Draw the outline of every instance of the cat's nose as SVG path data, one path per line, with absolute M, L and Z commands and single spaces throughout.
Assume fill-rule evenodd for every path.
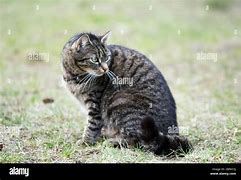
M 108 72 L 109 70 L 107 63 L 103 62 L 101 63 L 101 67 L 104 73 Z

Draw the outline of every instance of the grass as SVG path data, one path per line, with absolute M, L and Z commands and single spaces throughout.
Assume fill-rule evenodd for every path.
M 0 143 L 4 146 L 0 151 L 0 163 L 15 162 L 100 162 L 125 163 L 134 162 L 138 163 L 181 162 L 241 162 L 241 107 L 240 103 L 241 73 L 240 53 L 241 43 L 241 12 L 238 5 L 240 2 L 234 0 L 227 3 L 196 0 L 146 1 L 112 1 L 108 0 L 100 1 L 43 1 L 12 1 L 0 0 Z M 120 44 L 136 49 L 150 57 L 166 77 L 177 103 L 177 113 L 179 126 L 188 128 L 188 137 L 194 145 L 194 151 L 182 158 L 173 158 L 161 157 L 136 149 L 119 149 L 111 148 L 105 140 L 94 146 L 87 147 L 80 144 L 82 134 L 85 122 L 85 118 L 81 113 L 78 106 L 66 91 L 61 82 L 60 55 L 63 46 L 70 36 L 81 31 L 92 31 L 101 34 L 108 30 L 112 30 L 111 44 Z M 49 53 L 49 61 L 28 61 L 28 55 L 33 52 Z M 197 54 L 201 52 L 217 53 L 217 61 L 209 60 L 197 60 Z M 44 98 L 53 98 L 55 103 L 47 104 L 43 103 Z M 210 9 L 205 9 L 208 4 Z

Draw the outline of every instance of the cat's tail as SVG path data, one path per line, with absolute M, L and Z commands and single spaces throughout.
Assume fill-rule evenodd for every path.
M 141 138 L 143 143 L 142 144 L 144 148 L 144 149 L 149 150 L 153 152 L 157 155 L 162 155 L 173 156 L 171 155 L 183 156 L 187 153 L 193 150 L 193 148 L 191 144 L 188 140 L 188 139 L 182 136 L 176 135 L 164 135 L 160 132 L 159 131 L 153 119 L 149 117 L 147 117 L 142 120 L 141 125 L 142 133 Z

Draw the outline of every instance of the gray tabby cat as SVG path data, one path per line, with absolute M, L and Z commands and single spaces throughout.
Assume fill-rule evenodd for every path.
M 173 152 L 188 152 L 192 147 L 187 139 L 178 135 L 178 132 L 171 134 L 168 131 L 170 127 L 177 127 L 175 102 L 167 84 L 161 73 L 158 69 L 147 57 L 136 51 L 119 45 L 107 45 L 106 42 L 111 32 L 107 32 L 104 36 L 99 36 L 89 33 L 81 33 L 74 36 L 65 44 L 62 53 L 63 78 L 69 90 L 87 110 L 88 119 L 83 138 L 83 142 L 89 144 L 93 144 L 102 137 L 107 138 L 115 146 L 119 146 L 130 147 L 137 146 L 157 154 L 169 154 Z

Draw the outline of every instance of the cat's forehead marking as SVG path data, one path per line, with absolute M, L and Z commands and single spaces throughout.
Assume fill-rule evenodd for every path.
M 97 53 L 100 58 L 104 56 L 105 55 L 106 55 L 105 49 L 104 49 L 103 45 L 95 40 L 93 40 L 92 43 L 93 43 L 93 47 L 95 48 Z

